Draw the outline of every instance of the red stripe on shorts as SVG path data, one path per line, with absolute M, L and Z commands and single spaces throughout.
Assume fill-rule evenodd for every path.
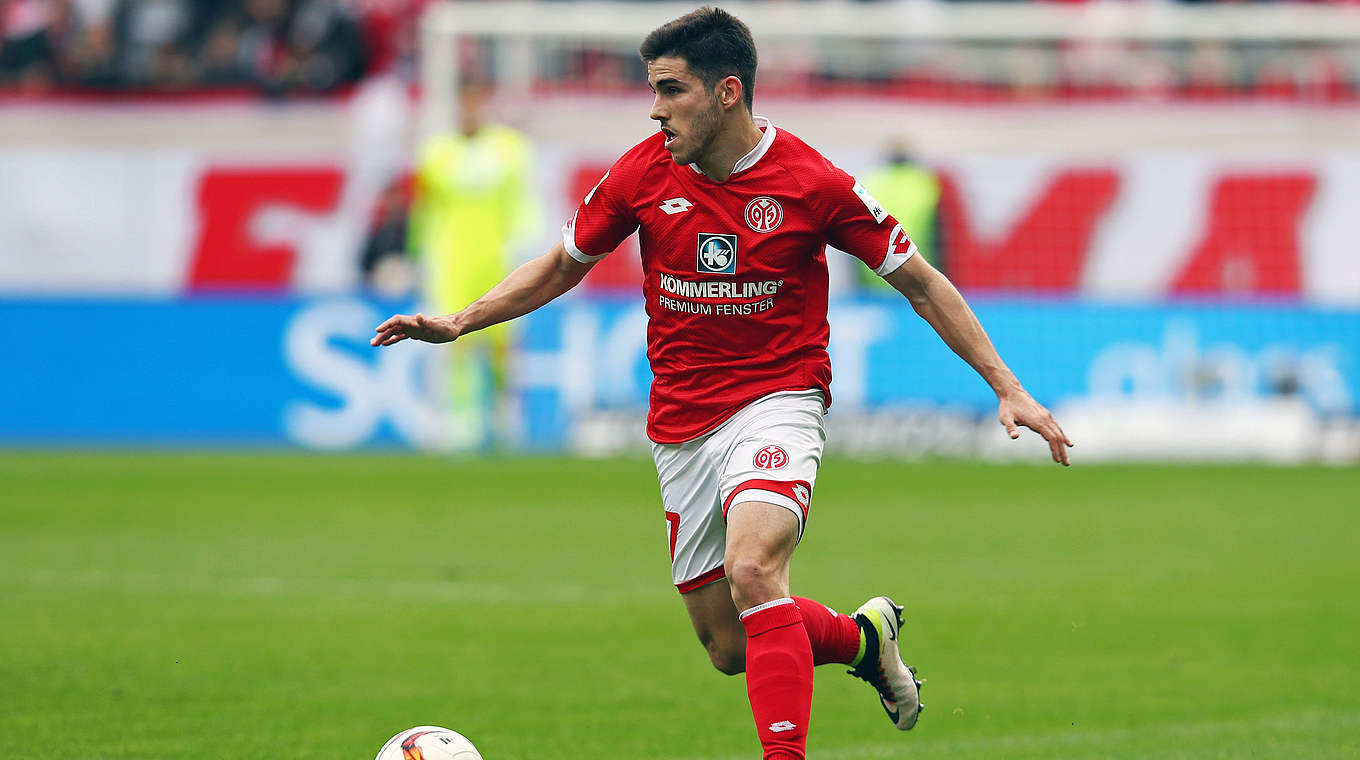
M 807 519 L 811 492 L 811 485 L 806 481 L 801 480 L 789 481 L 780 481 L 761 479 L 752 479 L 743 482 L 736 487 L 724 502 L 722 510 L 725 522 L 731 505 L 738 494 L 745 490 L 755 489 L 766 490 L 785 495 L 799 505 L 802 511 L 804 522 Z M 801 487 L 806 495 L 807 499 L 800 499 L 796 491 L 796 487 Z
M 682 594 L 692 591 L 713 582 L 725 578 L 725 567 L 722 565 L 721 565 L 693 579 L 676 584 L 677 590 Z

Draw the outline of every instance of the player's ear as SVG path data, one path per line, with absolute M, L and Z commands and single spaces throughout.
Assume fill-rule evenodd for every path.
M 716 89 L 716 94 L 723 108 L 730 109 L 743 101 L 743 87 L 740 79 L 735 76 L 727 76 L 718 82 Z

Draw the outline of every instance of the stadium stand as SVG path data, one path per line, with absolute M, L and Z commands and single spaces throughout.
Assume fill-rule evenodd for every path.
M 0 3 L 0 93 L 27 94 L 342 93 L 369 73 L 395 70 L 410 81 L 414 70 L 416 27 L 426 1 L 249 0 L 221 3 L 198 0 L 6 0 Z M 773 53 L 789 64 L 763 87 L 773 93 L 860 89 L 891 96 L 973 101 L 1160 99 L 1215 100 L 1242 98 L 1310 102 L 1352 102 L 1360 98 L 1360 35 L 1340 29 L 1321 36 L 1302 34 L 1272 39 L 1228 34 L 1221 38 L 1142 35 L 1130 27 L 1128 35 L 915 40 L 907 46 L 896 39 L 836 40 L 779 46 Z M 630 47 L 550 40 L 533 75 L 537 86 L 619 90 L 634 86 L 641 68 Z M 500 56 L 497 41 L 472 39 L 461 53 L 467 61 L 493 68 Z M 1345 3 L 1231 3 L 1237 7 L 1284 11 Z M 932 1 L 916 5 L 986 9 L 991 3 Z M 1193 12 L 1228 4 L 1190 1 L 1170 5 Z M 890 0 L 849 3 L 850 10 L 898 5 Z M 1114 4 L 1154 9 L 1142 15 L 1155 16 L 1162 3 L 1138 2 Z M 799 14 L 804 4 L 789 4 L 788 14 Z
M 28 93 L 93 93 L 237 91 L 327 93 L 343 90 L 367 74 L 390 66 L 416 18 L 419 3 L 352 3 L 335 0 L 249 0 L 221 3 L 198 0 L 8 0 L 0 4 L 0 90 Z

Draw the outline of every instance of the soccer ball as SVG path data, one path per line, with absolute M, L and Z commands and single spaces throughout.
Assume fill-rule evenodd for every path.
M 472 743 L 462 735 L 449 729 L 436 726 L 419 726 L 401 732 L 389 739 L 376 756 L 375 760 L 483 760 L 482 756 Z

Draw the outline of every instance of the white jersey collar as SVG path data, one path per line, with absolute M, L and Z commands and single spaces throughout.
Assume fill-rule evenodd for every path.
M 732 173 L 734 175 L 752 167 L 766 154 L 776 137 L 776 130 L 772 122 L 766 117 L 753 115 L 753 120 L 758 127 L 763 126 L 763 136 L 754 148 L 738 160 L 734 165 Z M 689 165 L 697 173 L 704 174 L 696 162 Z

